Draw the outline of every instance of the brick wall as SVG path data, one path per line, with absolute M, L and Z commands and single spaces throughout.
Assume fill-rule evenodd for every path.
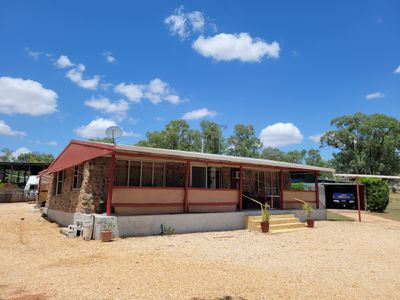
M 46 208 L 69 212 L 85 212 L 86 207 L 84 204 L 88 202 L 92 204 L 88 208 L 93 212 L 101 213 L 105 211 L 107 197 L 108 181 L 108 177 L 110 158 L 99 157 L 84 163 L 82 187 L 79 189 L 72 189 L 73 179 L 73 168 L 66 169 L 63 185 L 62 194 L 60 195 L 55 195 L 56 174 L 52 174 L 50 177 L 46 202 Z

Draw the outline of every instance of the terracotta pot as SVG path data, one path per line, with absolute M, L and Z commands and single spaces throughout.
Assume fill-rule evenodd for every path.
M 102 242 L 107 242 L 111 241 L 112 237 L 112 232 L 111 230 L 107 230 L 105 231 L 101 231 L 101 238 Z
M 307 227 L 312 228 L 314 228 L 314 219 L 307 219 Z
M 269 232 L 269 222 L 265 221 L 262 221 L 261 224 L 261 228 L 263 233 L 265 233 Z

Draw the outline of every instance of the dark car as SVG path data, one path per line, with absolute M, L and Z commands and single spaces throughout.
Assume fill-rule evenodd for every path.
M 354 193 L 348 193 L 334 192 L 333 195 L 333 206 L 339 208 L 345 208 L 354 209 L 356 208 L 355 197 Z

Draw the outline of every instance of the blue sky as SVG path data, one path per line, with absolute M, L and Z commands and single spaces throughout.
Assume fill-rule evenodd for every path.
M 230 135 L 236 123 L 254 124 L 257 133 L 267 146 L 276 146 L 284 150 L 319 147 L 314 138 L 329 129 L 330 120 L 335 117 L 360 111 L 366 113 L 383 113 L 400 118 L 400 3 L 396 1 L 158 1 L 127 2 L 93 1 L 14 1 L 2 1 L 0 12 L 0 148 L 7 147 L 15 150 L 22 147 L 33 151 L 50 152 L 57 155 L 71 139 L 85 139 L 101 135 L 106 126 L 117 124 L 123 128 L 125 136 L 120 139 L 121 143 L 132 144 L 145 137 L 146 130 L 160 130 L 170 120 L 185 118 L 195 129 L 203 118 L 229 125 L 224 134 Z M 324 148 L 323 153 L 327 159 L 332 151 Z

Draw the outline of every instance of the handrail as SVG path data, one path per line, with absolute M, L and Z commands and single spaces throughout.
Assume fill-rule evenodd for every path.
M 242 195 L 242 196 L 260 205 L 262 211 L 263 207 L 263 204 L 260 202 L 254 199 L 243 194 Z

